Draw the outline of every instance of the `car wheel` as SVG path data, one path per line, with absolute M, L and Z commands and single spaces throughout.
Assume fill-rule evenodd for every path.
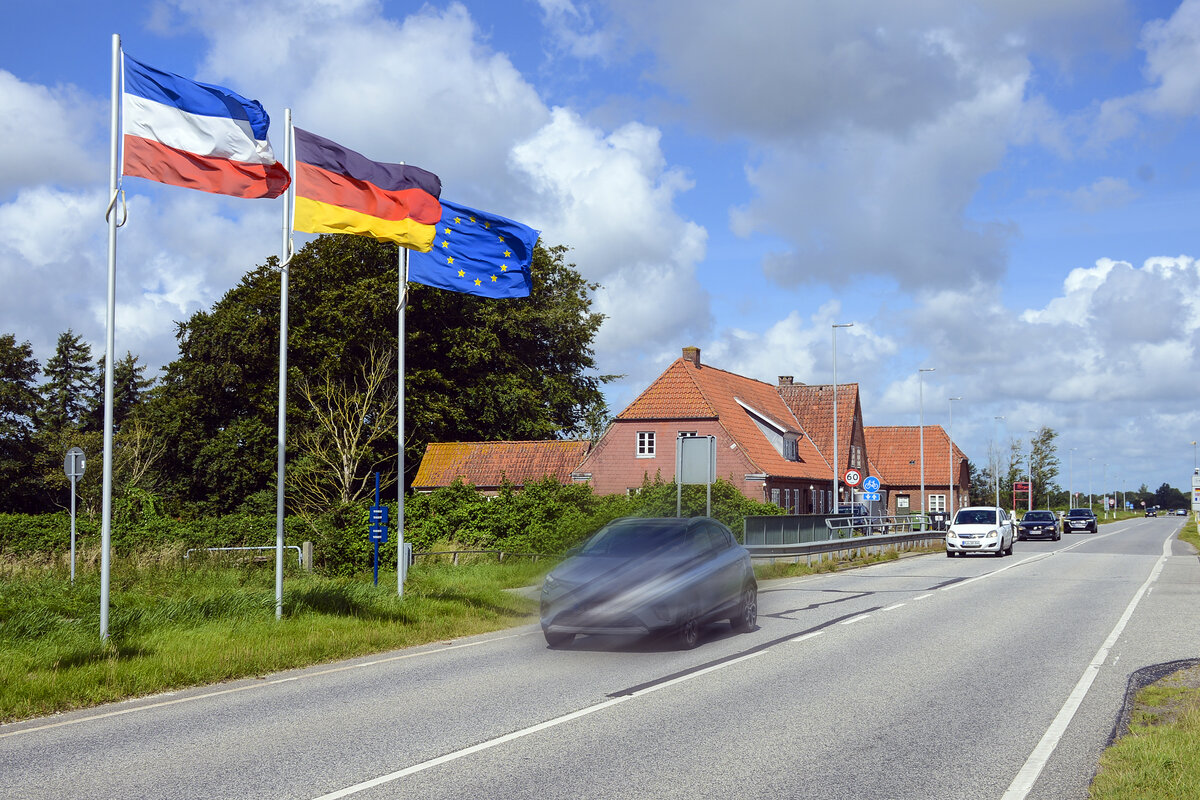
M 1014 544 L 1013 540 L 1010 539 L 1009 545 L 1005 552 L 1005 554 L 1010 556 L 1013 555 L 1013 550 Z
M 558 648 L 568 646 L 574 639 L 576 634 L 553 632 L 543 630 L 544 636 L 547 643 L 550 648 Z
M 683 616 L 683 620 L 677 631 L 676 637 L 680 646 L 685 649 L 693 649 L 698 645 L 700 636 L 700 622 L 697 614 L 694 610 L 690 610 Z
M 951 551 L 947 550 L 946 555 L 948 558 L 953 558 L 955 554 Z
M 757 620 L 757 589 L 753 586 L 747 586 L 742 593 L 738 616 L 730 618 L 730 623 L 733 630 L 739 632 L 745 632 L 755 629 Z

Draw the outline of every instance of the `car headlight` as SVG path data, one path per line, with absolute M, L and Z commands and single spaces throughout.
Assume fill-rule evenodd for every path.
M 997 530 L 992 530 L 987 533 L 985 538 L 989 539 L 993 539 L 997 538 L 999 534 Z

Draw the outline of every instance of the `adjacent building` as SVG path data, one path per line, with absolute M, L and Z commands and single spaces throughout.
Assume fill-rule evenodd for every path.
M 425 492 L 448 486 L 459 480 L 474 486 L 482 493 L 493 495 L 506 483 L 517 488 L 550 476 L 562 483 L 570 482 L 572 472 L 587 454 L 590 444 L 588 440 L 570 441 L 551 440 L 547 441 L 511 441 L 432 443 L 428 444 L 412 486 L 414 491 Z
M 924 426 L 924 504 L 921 495 L 921 426 L 867 426 L 864 430 L 872 471 L 880 479 L 887 491 L 887 514 L 897 514 L 925 511 L 939 512 L 956 510 L 969 504 L 969 469 L 966 457 L 952 441 L 940 425 Z

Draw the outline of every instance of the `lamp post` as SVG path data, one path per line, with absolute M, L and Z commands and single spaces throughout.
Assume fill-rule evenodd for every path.
M 1078 449 L 1073 447 L 1074 448 L 1069 448 L 1069 462 L 1068 485 L 1068 510 L 1074 508 L 1073 485 L 1073 453 Z
M 997 439 L 996 462 L 994 466 L 995 500 L 996 507 L 999 507 L 999 470 L 1000 464 L 998 426 L 997 424 Z M 1005 416 L 998 415 L 994 417 L 995 421 L 1000 422 L 1006 420 Z
M 920 479 L 921 501 L 921 510 L 923 516 L 926 512 L 925 479 L 923 435 L 924 426 L 923 419 L 923 373 L 935 371 L 935 368 L 918 368 L 919 390 L 920 422 L 919 432 L 920 454 Z
M 838 328 L 852 328 L 854 323 L 836 323 L 831 325 L 833 345 L 832 355 L 833 359 L 833 440 L 833 513 L 838 513 L 838 506 L 840 502 L 839 491 L 838 437 L 837 387 L 836 350 L 836 332 Z
M 1094 512 L 1092 493 L 1092 479 L 1094 456 L 1090 456 L 1088 459 L 1088 509 Z
M 1030 438 L 1029 459 L 1027 466 L 1027 475 L 1029 483 L 1027 493 L 1027 510 L 1032 510 L 1033 500 L 1032 462 L 1034 446 L 1034 439 Z M 1039 432 L 1033 429 L 1028 429 L 1027 432 L 1035 435 Z
M 1197 460 L 1197 451 L 1196 447 L 1197 445 L 1197 441 L 1192 441 L 1194 460 L 1194 473 L 1198 471 L 1198 467 Z
M 1104 487 L 1106 485 L 1107 477 L 1107 470 L 1108 464 L 1104 462 L 1102 472 L 1102 480 L 1101 485 L 1102 501 L 1104 513 L 1104 518 L 1107 519 L 1108 517 L 1107 493 Z
M 948 397 L 949 415 L 948 427 L 949 445 L 949 464 L 950 468 L 949 479 L 949 504 L 948 511 L 952 519 L 955 512 L 954 494 L 955 476 L 955 469 L 952 418 L 953 401 L 961 401 L 963 397 Z

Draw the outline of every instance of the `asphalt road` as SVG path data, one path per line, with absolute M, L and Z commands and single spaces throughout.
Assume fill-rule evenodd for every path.
M 1200 602 L 1200 559 L 1174 537 L 1182 518 L 1138 519 L 1100 527 L 1100 534 L 1068 534 L 1059 542 L 1019 542 L 1007 558 L 919 556 L 852 571 L 763 584 L 758 630 L 735 636 L 724 623 L 707 628 L 700 648 L 681 652 L 664 643 L 580 638 L 568 649 L 548 650 L 536 626 L 229 684 L 151 697 L 72 714 L 0 726 L 0 798 L 505 798 L 947 798 L 1083 798 L 1121 706 L 1129 673 L 1145 665 L 1200 655 L 1200 632 L 1193 615 Z

